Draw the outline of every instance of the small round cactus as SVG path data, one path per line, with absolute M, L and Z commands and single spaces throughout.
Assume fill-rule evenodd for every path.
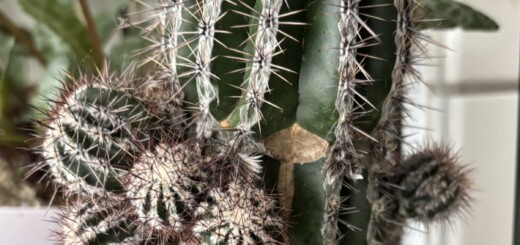
M 83 77 L 75 88 L 64 92 L 61 100 L 57 101 L 53 112 L 51 112 L 48 121 L 43 123 L 47 126 L 43 147 L 43 154 L 56 181 L 60 184 L 66 186 L 71 193 L 80 193 L 84 191 L 91 193 L 100 193 L 106 191 L 112 192 L 122 191 L 122 186 L 119 177 L 131 167 L 134 154 L 138 151 L 140 146 L 151 139 L 151 127 L 152 117 L 144 106 L 136 97 L 121 89 L 110 85 L 101 78 L 94 78 L 88 82 L 89 78 Z
M 425 223 L 433 221 L 444 221 L 448 219 L 458 212 L 467 208 L 470 203 L 470 195 L 471 183 L 469 179 L 467 167 L 459 163 L 458 158 L 451 153 L 449 148 L 436 145 L 432 145 L 408 157 L 400 167 L 395 175 L 384 181 L 391 188 L 391 192 L 398 202 L 400 214 L 406 217 L 412 218 Z
M 129 173 L 125 178 L 125 192 L 135 210 L 139 224 L 144 230 L 155 231 L 165 234 L 169 234 L 172 232 L 179 232 L 183 229 L 184 225 L 189 219 L 192 211 L 203 190 L 203 184 L 197 180 L 201 176 L 197 164 L 200 158 L 200 153 L 197 145 L 193 145 L 181 143 L 161 143 L 156 146 L 154 150 L 150 150 L 143 153 L 137 159 L 133 167 Z
M 56 233 L 60 244 L 65 245 L 128 244 L 137 244 L 134 232 L 131 226 L 132 218 L 127 216 L 127 203 L 122 200 L 117 198 L 113 200 L 106 200 L 96 199 L 95 202 L 90 200 L 84 200 L 80 199 L 75 201 L 70 205 L 63 209 L 58 221 L 62 229 Z
M 286 227 L 279 209 L 274 198 L 265 193 L 262 189 L 247 182 L 244 183 L 237 180 L 230 183 L 224 188 L 216 188 L 209 191 L 209 196 L 207 201 L 202 203 L 197 209 L 200 219 L 196 221 L 193 230 L 196 236 L 201 237 L 206 244 L 280 244 L 285 237 Z

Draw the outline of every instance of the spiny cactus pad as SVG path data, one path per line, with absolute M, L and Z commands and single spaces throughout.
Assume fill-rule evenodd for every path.
M 84 200 L 80 199 L 63 209 L 58 222 L 61 226 L 61 230 L 56 233 L 61 245 L 85 245 L 118 244 L 129 244 L 129 240 L 134 240 L 134 233 L 129 222 L 131 222 L 125 214 L 125 203 L 121 199 L 117 200 L 104 200 L 98 199 L 94 202 L 90 200 Z
M 64 95 L 64 99 L 58 102 L 55 111 L 51 116 L 45 136 L 43 148 L 44 155 L 57 182 L 65 186 L 71 191 L 82 192 L 122 191 L 122 186 L 118 178 L 131 167 L 131 160 L 133 156 L 143 142 L 150 140 L 150 136 L 147 132 L 150 128 L 150 117 L 146 109 L 138 99 L 126 93 L 104 85 L 82 85 L 73 90 L 70 94 Z
M 180 143 L 176 143 L 168 144 L 164 143 L 156 146 L 154 150 L 142 153 L 125 179 L 125 183 L 126 195 L 131 202 L 135 210 L 140 225 L 146 230 L 159 231 L 165 234 L 181 231 L 185 222 L 189 221 L 193 209 L 196 204 L 196 200 L 200 197 L 203 186 L 197 179 L 201 177 L 197 164 L 200 159 L 200 154 L 197 146 Z
M 210 191 L 208 201 L 203 203 L 197 208 L 197 212 L 200 216 L 200 220 L 196 221 L 193 230 L 196 236 L 203 237 L 204 242 L 208 244 L 280 244 L 285 236 L 286 226 L 283 220 L 279 209 L 274 198 L 268 195 L 260 188 L 249 183 L 245 183 L 238 181 L 234 181 L 225 188 L 217 188 Z

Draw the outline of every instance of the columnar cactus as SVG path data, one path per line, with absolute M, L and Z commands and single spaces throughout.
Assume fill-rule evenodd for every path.
M 405 222 L 410 219 L 425 223 L 447 220 L 469 206 L 471 182 L 465 166 L 445 147 L 432 144 L 406 157 L 401 153 L 403 118 L 408 117 L 404 104 L 416 105 L 406 97 L 407 87 L 422 80 L 414 65 L 425 55 L 423 43 L 429 39 L 419 29 L 423 12 L 420 0 L 325 0 L 321 1 L 283 0 L 230 1 L 226 0 L 143 1 L 145 19 L 138 23 L 124 22 L 141 30 L 152 45 L 143 51 L 147 58 L 138 62 L 147 68 L 145 77 L 130 82 L 126 76 L 118 80 L 127 86 L 114 86 L 103 77 L 92 80 L 86 77 L 70 90 L 66 90 L 49 115 L 43 150 L 56 182 L 86 201 L 80 212 L 73 211 L 73 225 L 64 220 L 65 230 L 60 237 L 64 243 L 99 244 L 101 233 L 111 237 L 113 243 L 184 244 L 399 244 Z M 356 195 L 345 182 L 364 188 L 361 206 L 350 206 L 349 195 Z M 106 196 L 110 212 L 101 219 L 94 219 L 107 208 L 94 202 Z M 355 208 L 370 210 L 370 215 L 363 217 L 350 215 Z M 353 229 L 364 232 L 361 241 L 348 232 Z M 126 230 L 125 237 L 114 236 L 114 231 Z M 83 223 L 90 223 L 89 229 L 83 229 Z

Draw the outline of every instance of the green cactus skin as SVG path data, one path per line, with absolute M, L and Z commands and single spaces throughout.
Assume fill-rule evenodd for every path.
M 234 244 L 238 245 L 253 244 L 281 244 L 285 238 L 285 234 L 287 227 L 283 220 L 275 198 L 266 194 L 260 187 L 247 182 L 237 180 L 230 183 L 224 188 L 215 188 L 209 191 L 208 198 L 206 202 L 201 203 L 196 212 L 200 218 L 195 223 L 193 227 L 193 232 L 197 237 L 201 237 L 205 244 Z
M 67 187 L 70 193 L 76 192 L 80 193 L 84 192 L 91 193 L 118 192 L 122 191 L 122 186 L 119 178 L 131 167 L 134 154 L 139 150 L 139 146 L 149 141 L 151 136 L 147 131 L 151 129 L 150 116 L 142 103 L 135 97 L 122 91 L 100 84 L 86 84 L 73 89 L 71 93 L 63 96 L 63 101 L 58 102 L 58 107 L 49 120 L 43 148 L 43 152 L 52 173 L 58 183 Z
M 131 226 L 132 220 L 126 214 L 127 204 L 121 198 L 109 199 L 114 197 L 93 200 L 83 199 L 77 200 L 67 207 L 62 209 L 58 222 L 62 228 L 56 235 L 61 245 L 91 245 L 114 244 L 136 244 L 134 230 Z
M 141 154 L 125 179 L 125 190 L 126 196 L 131 202 L 137 216 L 138 224 L 142 230 L 155 231 L 166 236 L 172 236 L 171 234 L 179 233 L 190 219 L 197 202 L 201 197 L 201 193 L 204 189 L 203 184 L 199 182 L 202 177 L 199 164 L 201 160 L 200 151 L 197 145 L 192 145 L 180 143 L 162 143 L 157 145 L 153 151 L 147 151 Z

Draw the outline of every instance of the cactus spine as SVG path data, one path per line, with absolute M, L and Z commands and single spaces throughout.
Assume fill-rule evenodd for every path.
M 56 181 L 88 202 L 83 210 L 100 209 L 85 219 L 85 213 L 74 215 L 81 224 L 106 209 L 91 203 L 101 196 L 107 196 L 109 201 L 120 200 L 120 206 L 112 205 L 117 218 L 111 213 L 102 217 L 111 220 L 68 240 L 83 244 L 98 240 L 98 233 L 125 227 L 132 235 L 109 241 L 120 244 L 145 242 L 152 244 L 175 242 L 186 244 L 338 244 L 351 237 L 343 235 L 351 229 L 364 230 L 363 244 L 398 244 L 404 223 L 410 218 L 425 223 L 446 220 L 470 204 L 468 172 L 447 149 L 433 144 L 404 158 L 401 153 L 403 118 L 407 116 L 404 104 L 415 105 L 406 98 L 406 89 L 421 78 L 413 66 L 425 50 L 420 42 L 429 40 L 416 29 L 419 20 L 415 12 L 421 5 L 414 0 L 342 0 L 322 2 L 291 0 L 226 1 L 222 0 L 154 0 L 141 3 L 148 8 L 143 24 L 135 24 L 152 43 L 144 52 L 148 58 L 141 61 L 143 65 L 153 64 L 139 84 L 127 83 L 125 88 L 110 86 L 98 79 L 64 94 L 51 116 L 45 136 L 44 152 Z M 343 214 L 353 210 L 346 200 L 356 193 L 344 185 L 345 180 L 355 184 L 365 183 L 370 216 L 365 227 L 355 227 Z M 312 148 L 295 150 L 296 129 L 303 133 L 298 140 L 320 139 L 327 151 Z M 381 8 L 386 21 L 397 19 L 380 31 L 373 20 L 380 17 L 362 11 Z M 296 164 L 286 159 L 312 159 L 290 155 L 310 153 L 322 158 L 314 163 Z M 384 47 L 386 64 L 373 65 L 379 54 L 373 47 Z M 276 189 L 276 183 L 285 183 L 289 192 L 270 194 L 269 188 Z M 275 144 L 266 138 L 276 134 L 284 144 Z M 122 221 L 124 216 L 133 222 L 129 228 Z M 76 233 L 79 227 L 63 223 Z
M 459 209 L 467 209 L 470 204 L 471 199 L 468 191 L 471 190 L 471 180 L 468 179 L 468 168 L 460 163 L 459 157 L 451 153 L 448 147 L 433 144 L 405 158 L 403 165 L 391 176 L 387 176 L 380 180 L 382 188 L 388 191 L 398 204 L 399 214 L 412 219 L 428 224 L 435 222 L 446 222 L 453 218 L 453 216 Z

